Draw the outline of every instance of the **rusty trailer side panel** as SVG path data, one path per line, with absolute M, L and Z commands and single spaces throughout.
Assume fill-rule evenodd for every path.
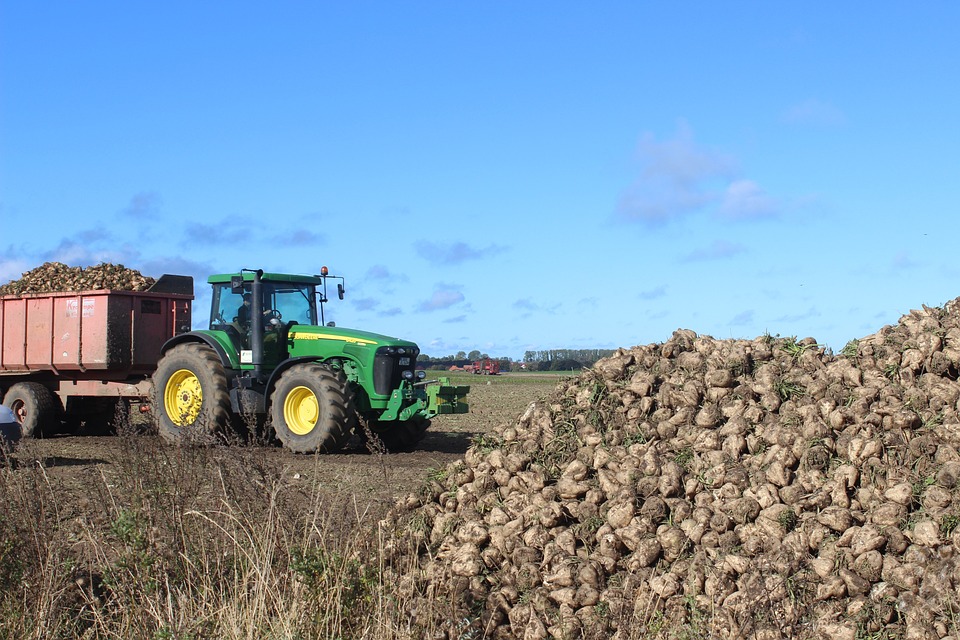
M 0 375 L 45 371 L 73 377 L 79 373 L 106 373 L 111 378 L 124 375 L 149 375 L 155 368 L 163 342 L 179 333 L 190 330 L 192 295 L 169 293 L 99 290 L 95 291 L 0 296 Z

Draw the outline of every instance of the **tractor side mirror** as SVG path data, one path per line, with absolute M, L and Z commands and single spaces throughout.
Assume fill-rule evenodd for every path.
M 244 293 L 243 280 L 242 276 L 236 275 L 231 277 L 231 290 L 233 294 L 240 294 Z
M 338 283 L 337 287 L 338 291 L 338 297 L 341 301 L 342 300 L 344 299 L 345 289 L 343 284 L 342 283 Z

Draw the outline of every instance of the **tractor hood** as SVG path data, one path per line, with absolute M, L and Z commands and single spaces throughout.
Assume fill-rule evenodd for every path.
M 357 347 L 370 347 L 374 349 L 383 346 L 403 347 L 417 349 L 416 343 L 376 333 L 339 327 L 327 327 L 308 325 L 293 325 L 289 331 L 289 337 L 295 345 L 312 341 L 322 341 L 327 343 L 338 342 Z

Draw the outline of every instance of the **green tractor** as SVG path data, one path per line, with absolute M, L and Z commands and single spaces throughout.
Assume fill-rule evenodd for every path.
M 332 452 L 341 449 L 355 432 L 362 438 L 378 438 L 389 451 L 410 450 L 422 439 L 433 417 L 439 414 L 466 413 L 468 386 L 451 386 L 446 378 L 428 381 L 415 365 L 420 351 L 416 343 L 368 332 L 325 325 L 323 313 L 329 279 L 337 280 L 338 298 L 344 299 L 343 277 L 329 275 L 325 266 L 319 275 L 289 275 L 250 270 L 208 277 L 213 293 L 209 329 L 184 333 L 166 341 L 153 378 L 154 398 L 160 435 L 173 442 L 197 437 L 203 440 L 250 425 L 267 425 L 285 447 L 295 452 Z

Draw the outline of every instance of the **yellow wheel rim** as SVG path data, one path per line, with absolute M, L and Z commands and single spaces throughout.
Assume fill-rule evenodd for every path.
M 283 415 L 287 426 L 292 433 L 299 436 L 307 435 L 315 428 L 319 415 L 319 405 L 316 394 L 306 386 L 298 386 L 290 391 L 284 400 L 283 407 Z
M 167 415 L 174 424 L 181 427 L 193 424 L 197 419 L 201 410 L 203 399 L 202 387 L 198 378 L 191 370 L 182 369 L 175 372 L 168 381 L 165 388 L 163 398 L 165 411 Z

